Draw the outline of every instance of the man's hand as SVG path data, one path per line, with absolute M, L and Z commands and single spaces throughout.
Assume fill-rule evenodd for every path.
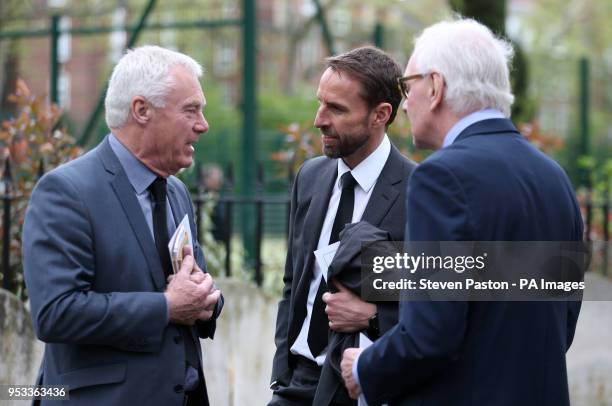
M 210 274 L 199 271 L 195 277 L 193 272 L 191 278 L 192 282 L 195 279 L 200 280 L 200 282 L 195 282 L 200 284 L 205 283 L 211 283 L 213 288 L 212 293 L 206 298 L 203 310 L 199 313 L 198 320 L 201 321 L 208 321 L 213 315 L 215 307 L 219 299 L 221 294 L 220 290 L 215 288 L 213 279 Z
M 357 356 L 362 350 L 357 348 L 349 348 L 344 351 L 343 356 L 341 363 L 341 371 L 343 380 L 351 398 L 356 400 L 362 392 L 361 387 L 357 383 L 353 376 L 352 370 L 354 361 Z
M 214 289 L 213 281 L 211 276 L 202 272 L 191 255 L 187 255 L 183 259 L 181 267 L 177 273 L 169 278 L 169 282 L 166 290 L 164 293 L 167 301 L 170 313 L 170 322 L 179 324 L 192 325 L 198 320 L 206 321 L 211 317 L 215 306 L 220 296 L 220 291 Z
M 343 333 L 351 333 L 367 329 L 368 327 L 368 321 L 377 311 L 376 305 L 371 303 L 366 302 L 335 280 L 333 282 L 340 292 L 334 294 L 327 292 L 323 294 L 322 299 L 326 304 L 325 312 L 327 313 L 330 329 Z
M 205 278 L 204 277 L 204 273 L 195 261 L 193 267 L 191 271 L 190 278 L 193 282 L 198 283 L 198 284 L 203 282 Z M 184 246 L 182 252 L 183 250 L 183 258 L 184 258 L 190 255 L 193 255 L 190 246 Z M 175 275 L 168 275 L 167 281 L 168 285 L 171 282 Z

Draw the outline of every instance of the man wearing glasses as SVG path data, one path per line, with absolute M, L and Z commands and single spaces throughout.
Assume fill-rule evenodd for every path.
M 513 97 L 510 88 L 509 65 L 513 52 L 510 44 L 494 36 L 488 28 L 471 19 L 437 23 L 427 29 L 417 39 L 404 76 L 398 80 L 405 98 L 403 108 L 411 123 L 415 146 L 436 151 L 414 171 L 408 187 L 406 239 L 412 241 L 578 241 L 582 240 L 583 224 L 572 186 L 563 170 L 557 164 L 526 141 L 508 118 Z M 362 394 L 369 405 L 391 404 L 396 405 L 569 405 L 565 353 L 572 342 L 580 305 L 579 301 L 504 302 L 499 301 L 401 301 L 399 324 L 362 352 L 354 348 L 345 350 L 342 365 L 342 375 L 353 399 Z

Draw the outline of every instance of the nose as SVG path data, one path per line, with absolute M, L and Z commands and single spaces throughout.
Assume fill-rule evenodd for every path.
M 324 107 L 322 106 L 321 105 L 317 111 L 315 118 L 314 125 L 317 128 L 321 128 L 329 124 L 326 116 L 324 112 Z
M 194 129 L 194 131 L 200 134 L 206 133 L 209 129 L 209 125 L 203 114 L 200 113 L 202 118 L 195 122 Z

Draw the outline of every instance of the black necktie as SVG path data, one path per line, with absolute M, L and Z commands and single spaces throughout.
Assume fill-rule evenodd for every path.
M 328 290 L 327 285 L 323 276 L 321 276 L 319 287 L 314 301 L 307 341 L 310 349 L 314 357 L 318 356 L 327 346 L 329 326 L 327 316 L 325 312 L 325 305 L 322 299 L 322 295 Z M 345 225 L 352 222 L 354 203 L 354 189 L 356 182 L 350 171 L 342 175 L 341 180 L 342 191 L 337 213 L 335 217 L 330 236 L 329 244 L 339 241 L 339 234 Z M 324 273 L 328 270 L 322 270 Z
M 167 192 L 167 182 L 165 178 L 157 177 L 148 188 L 152 194 L 153 200 L 153 225 L 155 241 L 156 246 L 164 272 L 167 278 L 173 271 L 168 247 L 169 239 L 167 220 L 166 200 Z M 199 360 L 195 343 L 189 327 L 183 326 L 178 326 L 182 336 L 173 337 L 176 343 L 183 341 L 185 350 L 186 362 L 186 374 L 184 390 L 194 390 L 199 384 L 200 379 L 198 370 Z
M 168 276 L 172 273 L 172 267 L 168 247 L 169 240 L 166 209 L 166 198 L 167 192 L 166 183 L 166 179 L 158 177 L 155 180 L 149 187 L 151 193 L 153 198 L 153 224 L 155 243 L 165 275 Z

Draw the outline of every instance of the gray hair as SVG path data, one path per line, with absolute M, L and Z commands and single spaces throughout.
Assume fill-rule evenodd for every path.
M 106 122 L 109 128 L 120 128 L 126 123 L 133 98 L 140 95 L 157 108 L 165 108 L 165 99 L 174 84 L 172 78 L 167 74 L 170 68 L 177 65 L 181 65 L 198 77 L 202 75 L 202 66 L 192 58 L 184 54 L 156 46 L 147 45 L 130 50 L 123 56 L 113 70 L 109 83 L 105 101 L 105 114 Z
M 416 40 L 413 55 L 417 73 L 439 72 L 444 78 L 446 86 L 445 100 L 456 114 L 462 115 L 486 108 L 493 108 L 502 112 L 506 117 L 510 117 L 510 112 L 514 97 L 511 91 L 509 75 L 511 61 L 514 53 L 512 46 L 509 42 L 495 36 L 489 28 L 471 19 L 459 19 L 452 21 L 443 21 L 426 28 Z

